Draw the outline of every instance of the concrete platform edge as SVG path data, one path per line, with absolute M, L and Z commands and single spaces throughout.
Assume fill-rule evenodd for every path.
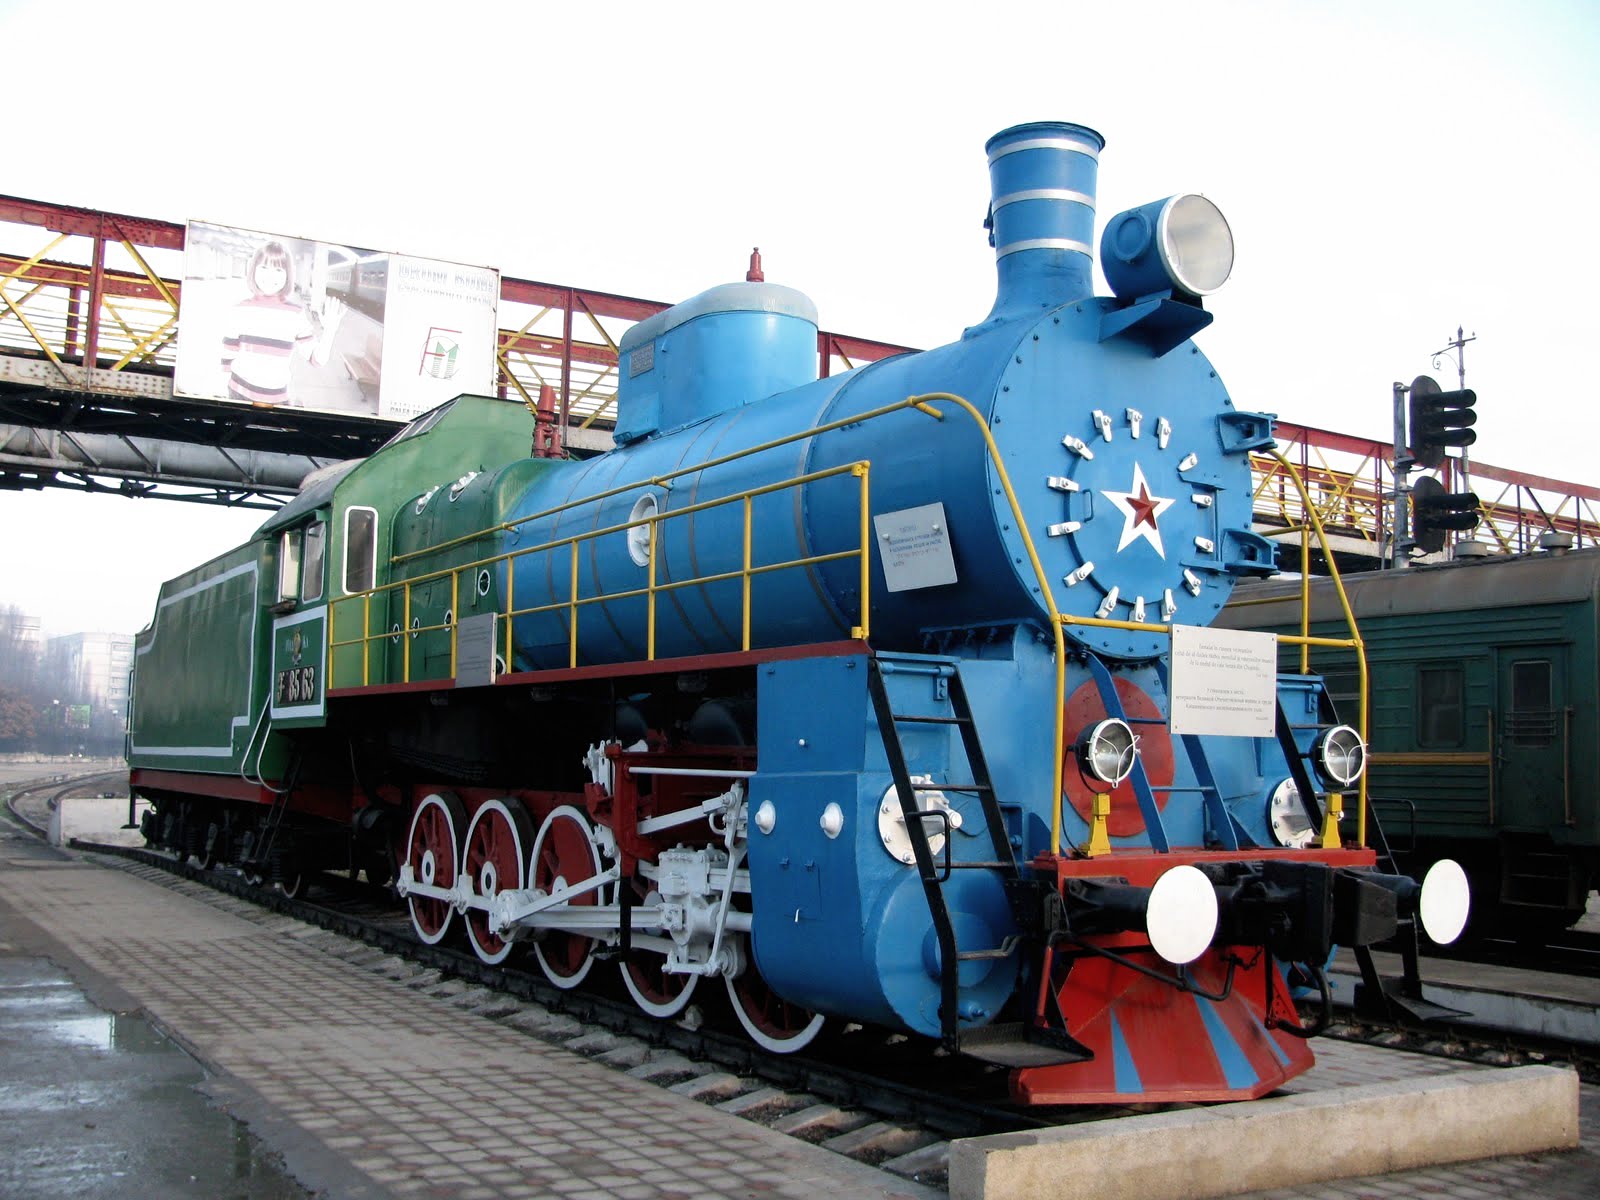
M 1043 1200 L 1048 1197 L 1093 1196 L 1098 1200 L 1195 1200 L 1495 1157 L 1579 1146 L 1579 1081 L 1576 1073 L 1563 1067 L 1483 1068 L 1342 1090 L 1275 1097 L 1245 1104 L 1189 1109 L 1055 1129 L 957 1140 L 949 1147 L 950 1200 Z

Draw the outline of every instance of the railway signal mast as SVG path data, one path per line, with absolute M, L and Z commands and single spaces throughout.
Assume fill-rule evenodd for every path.
M 1413 489 L 1406 480 L 1413 467 L 1436 470 L 1444 466 L 1448 448 L 1458 449 L 1462 484 L 1468 483 L 1468 447 L 1476 441 L 1476 393 L 1464 386 L 1464 344 L 1476 339 L 1458 327 L 1456 338 L 1433 355 L 1435 368 L 1443 355 L 1454 351 L 1458 368 L 1458 390 L 1446 392 L 1430 376 L 1418 376 L 1411 384 L 1393 383 L 1395 485 L 1390 566 L 1399 568 L 1407 564 L 1413 546 L 1429 554 L 1443 551 L 1448 533 L 1471 532 L 1479 522 L 1479 500 L 1472 491 L 1450 492 L 1432 476 L 1421 478 Z

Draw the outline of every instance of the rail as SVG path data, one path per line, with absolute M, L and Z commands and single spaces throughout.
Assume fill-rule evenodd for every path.
M 1303 508 L 1313 508 L 1324 526 L 1357 556 L 1379 558 L 1387 539 L 1394 483 L 1391 444 L 1281 421 L 1275 430 L 1284 455 L 1253 455 L 1253 520 L 1257 530 L 1280 536 L 1294 533 L 1304 520 Z M 1474 461 L 1469 478 L 1464 477 L 1458 460 L 1447 458 L 1438 475 L 1446 491 L 1473 489 L 1479 496 L 1480 529 L 1477 536 L 1504 554 L 1524 553 L 1538 548 L 1540 534 L 1549 531 L 1571 534 L 1577 547 L 1600 544 L 1600 486 L 1563 481 Z M 1294 485 L 1287 474 L 1288 461 L 1295 463 L 1304 487 Z

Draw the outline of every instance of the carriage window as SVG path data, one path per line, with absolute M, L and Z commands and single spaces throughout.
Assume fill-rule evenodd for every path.
M 1459 664 L 1439 666 L 1422 666 L 1418 668 L 1416 694 L 1418 699 L 1417 746 L 1424 748 L 1455 748 L 1463 745 L 1465 739 L 1464 702 L 1464 670 Z
M 1553 744 L 1556 724 L 1551 692 L 1551 663 L 1547 660 L 1531 660 L 1511 663 L 1511 708 L 1507 715 L 1507 731 L 1514 745 L 1529 747 L 1544 747 Z
M 352 508 L 347 510 L 345 516 L 343 580 L 345 593 L 352 594 L 369 590 L 374 586 L 377 543 L 377 513 L 373 508 Z
M 323 593 L 323 583 L 325 548 L 325 524 L 319 521 L 308 526 L 305 532 L 302 579 L 302 599 L 309 602 L 319 599 Z
M 299 595 L 300 559 L 300 533 L 297 529 L 283 532 L 280 541 L 277 598 L 280 603 L 297 599 Z

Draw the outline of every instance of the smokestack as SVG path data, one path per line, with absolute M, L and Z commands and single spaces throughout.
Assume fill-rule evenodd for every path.
M 992 186 L 988 226 L 997 257 L 998 293 L 992 312 L 974 333 L 1005 320 L 1029 316 L 1092 295 L 1093 234 L 1098 155 L 1104 144 L 1102 135 L 1084 126 L 1063 122 L 1036 122 L 1011 127 L 996 134 L 986 143 Z

